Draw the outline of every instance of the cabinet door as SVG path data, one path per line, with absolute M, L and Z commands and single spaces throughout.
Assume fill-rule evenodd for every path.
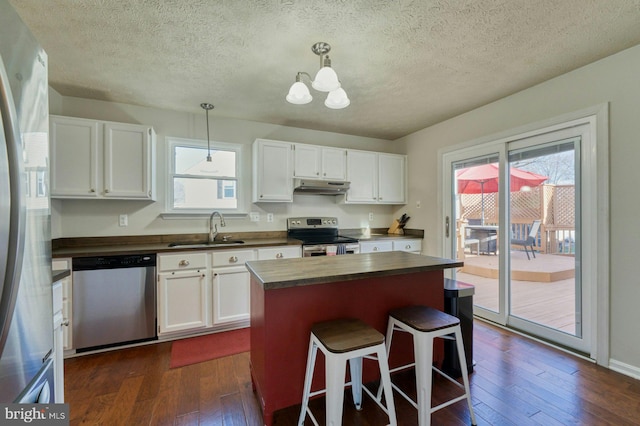
M 152 199 L 152 170 L 154 166 L 152 160 L 152 129 L 149 127 L 116 123 L 105 123 L 104 128 L 104 196 L 109 198 L 132 199 Z
M 404 251 L 408 252 L 421 253 L 421 244 L 422 240 L 418 239 L 398 239 L 393 241 L 393 251 Z
M 322 173 L 321 178 L 329 180 L 335 180 L 344 181 L 346 178 L 346 149 L 332 148 L 322 148 L 321 154 L 322 156 Z
M 245 266 L 213 268 L 213 323 L 215 325 L 248 319 L 250 312 L 250 276 Z
M 69 197 L 76 198 L 94 198 L 98 196 L 98 133 L 99 123 L 92 120 L 77 119 L 62 117 L 50 116 L 51 182 L 51 196 L 61 198 Z
M 402 155 L 388 154 L 379 153 L 378 156 L 378 202 L 386 204 L 404 204 L 406 201 L 406 156 Z
M 302 256 L 301 251 L 301 246 L 278 246 L 280 247 L 261 248 L 257 250 L 257 256 L 258 260 L 278 259 L 295 258 L 299 258 Z
M 360 253 L 386 252 L 389 252 L 393 250 L 393 245 L 392 241 L 388 240 L 386 241 L 372 241 L 360 242 Z
M 199 270 L 162 273 L 158 274 L 159 285 L 158 292 L 158 312 L 159 334 L 203 328 L 210 325 L 209 312 L 210 306 L 206 272 Z
M 72 280 L 73 274 L 72 274 L 61 280 L 62 289 L 62 334 L 63 350 L 69 350 L 73 349 L 72 328 L 73 321 L 72 308 L 72 288 L 73 290 Z M 52 261 L 52 269 L 55 270 L 72 269 L 72 258 L 66 258 L 64 259 L 56 259 Z
M 257 140 L 254 145 L 253 202 L 293 202 L 293 186 L 292 153 L 291 144 L 284 142 L 261 140 Z
M 351 183 L 345 201 L 349 203 L 375 203 L 377 200 L 378 187 L 377 189 L 377 154 L 373 152 L 348 150 L 347 153 L 347 180 Z
M 300 178 L 310 178 L 319 179 L 321 176 L 321 160 L 320 147 L 312 145 L 294 144 L 294 176 Z

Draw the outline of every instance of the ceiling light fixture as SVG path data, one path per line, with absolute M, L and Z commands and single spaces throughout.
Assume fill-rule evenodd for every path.
M 207 129 L 207 139 L 208 153 L 206 159 L 207 162 L 212 162 L 212 158 L 210 152 L 210 147 L 209 126 L 209 121 L 208 114 L 210 110 L 214 109 L 214 105 L 213 105 L 209 103 L 201 103 L 200 106 L 204 109 L 206 113 Z
M 302 105 L 311 102 L 313 98 L 308 88 L 302 81 L 302 77 L 306 76 L 315 90 L 323 92 L 329 92 L 324 105 L 332 109 L 343 109 L 350 105 L 350 100 L 341 85 L 336 73 L 331 67 L 331 61 L 327 53 L 331 50 L 331 46 L 327 43 L 323 42 L 319 42 L 314 44 L 311 48 L 312 52 L 320 57 L 320 69 L 313 80 L 309 74 L 305 72 L 298 72 L 296 76 L 296 80 L 290 89 L 286 99 L 289 103 Z

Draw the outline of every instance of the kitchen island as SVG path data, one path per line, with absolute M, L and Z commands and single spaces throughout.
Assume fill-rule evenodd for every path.
M 264 425 L 272 425 L 274 411 L 301 403 L 310 329 L 314 322 L 344 317 L 359 318 L 385 334 L 388 310 L 407 305 L 420 304 L 443 310 L 444 306 L 443 269 L 462 267 L 463 262 L 402 252 L 387 252 L 334 256 L 330 256 L 246 262 L 251 276 L 251 371 L 253 384 L 263 411 Z M 410 336 L 398 335 L 394 340 L 394 350 L 389 361 L 392 366 L 404 363 L 413 356 Z M 324 388 L 323 356 L 319 353 L 314 376 L 314 390 Z M 378 379 L 378 369 L 373 361 L 365 360 L 363 378 L 364 383 Z M 441 344 L 435 351 L 436 362 L 442 361 L 443 352 Z

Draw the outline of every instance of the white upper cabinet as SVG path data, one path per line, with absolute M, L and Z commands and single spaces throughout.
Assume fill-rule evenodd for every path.
M 95 121 L 53 116 L 50 118 L 51 170 L 51 193 L 52 197 L 69 198 L 99 198 L 98 187 L 98 141 L 99 123 Z
M 155 199 L 155 185 L 152 185 L 154 174 L 154 170 L 152 158 L 154 153 L 154 145 L 152 141 L 155 136 L 152 129 L 148 127 L 135 125 L 114 123 L 105 123 L 104 128 L 104 196 L 109 198 L 132 199 Z
M 345 198 L 345 203 L 378 204 L 406 204 L 406 156 L 402 155 L 353 150 L 347 150 L 347 179 L 351 184 Z
M 155 132 L 148 126 L 108 122 L 68 117 L 50 116 L 51 157 L 51 196 L 55 198 L 99 198 L 149 200 L 155 200 Z
M 406 156 L 402 155 L 379 153 L 378 156 L 378 202 L 385 204 L 406 204 Z
M 344 181 L 346 177 L 346 149 L 325 147 L 303 144 L 294 144 L 294 177 Z
M 373 152 L 363 151 L 348 150 L 347 155 L 347 179 L 350 183 L 350 187 L 346 195 L 345 202 L 350 203 L 377 203 L 377 197 L 378 187 L 377 183 L 378 179 L 377 153 Z
M 288 142 L 284 142 L 269 140 L 258 139 L 254 142 L 253 149 L 253 191 L 252 202 L 293 202 L 293 178 L 292 155 L 292 144 Z

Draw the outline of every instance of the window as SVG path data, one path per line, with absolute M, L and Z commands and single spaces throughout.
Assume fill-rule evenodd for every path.
M 207 144 L 203 141 L 179 139 L 168 139 L 170 166 L 169 174 L 170 178 L 169 186 L 168 209 L 174 213 L 197 213 L 218 210 L 229 212 L 237 212 L 241 207 L 241 191 L 242 185 L 239 179 L 242 145 L 215 142 L 211 143 L 211 162 L 207 162 Z

